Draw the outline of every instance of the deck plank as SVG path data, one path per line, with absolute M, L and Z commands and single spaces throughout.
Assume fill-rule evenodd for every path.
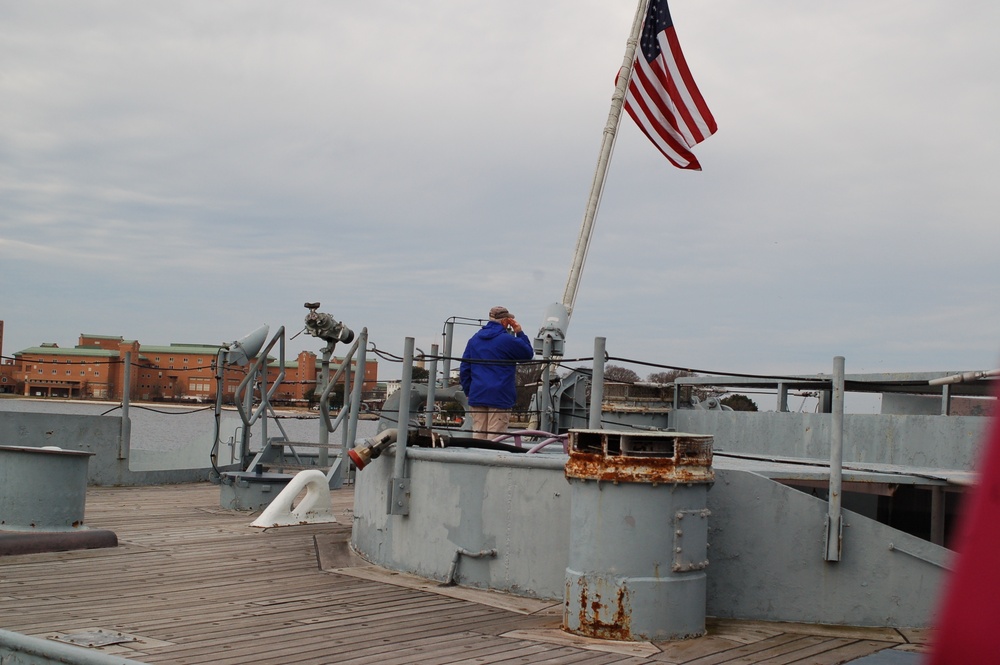
M 743 665 L 772 657 L 776 655 L 797 649 L 801 640 L 806 639 L 801 635 L 786 633 L 781 633 L 764 639 L 732 649 L 713 654 L 709 654 L 686 662 L 685 665 Z
M 149 663 L 233 665 L 240 663 L 385 665 L 475 663 L 503 665 L 549 663 L 567 665 L 717 665 L 838 663 L 888 647 L 918 648 L 926 632 L 844 631 L 789 624 L 709 620 L 707 637 L 641 649 L 590 644 L 560 631 L 561 605 L 435 583 L 374 568 L 345 549 L 352 525 L 353 490 L 348 488 L 331 492 L 337 523 L 261 530 L 248 526 L 256 514 L 221 510 L 219 487 L 206 484 L 136 488 L 89 488 L 85 518 L 89 527 L 113 530 L 119 537 L 119 548 L 11 556 L 0 559 L 0 627 L 29 635 L 50 637 L 101 628 L 135 636 L 139 641 L 105 647 L 104 652 Z
M 883 642 L 870 640 L 856 640 L 848 644 L 831 649 L 820 654 L 816 654 L 795 662 L 798 665 L 838 665 L 885 649 L 887 645 Z
M 802 645 L 801 648 L 761 659 L 750 661 L 755 665 L 790 665 L 796 663 L 813 663 L 824 654 L 855 642 L 846 638 L 823 638 L 818 636 L 810 643 Z

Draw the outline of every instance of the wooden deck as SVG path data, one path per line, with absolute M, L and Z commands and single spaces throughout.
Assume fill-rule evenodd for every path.
M 33 636 L 64 639 L 77 634 L 135 640 L 91 648 L 147 663 L 296 663 L 378 664 L 520 663 L 746 665 L 757 663 L 822 665 L 846 662 L 885 649 L 920 651 L 925 637 L 920 631 L 836 628 L 808 625 L 709 620 L 709 636 L 689 641 L 656 644 L 606 642 L 575 637 L 560 630 L 561 604 L 446 586 L 368 566 L 349 552 L 346 545 L 352 522 L 352 489 L 333 492 L 338 523 L 262 530 L 250 527 L 251 515 L 220 510 L 218 486 L 203 484 L 141 488 L 91 488 L 87 496 L 86 521 L 89 527 L 114 530 L 121 544 L 116 548 L 0 557 L 0 628 Z

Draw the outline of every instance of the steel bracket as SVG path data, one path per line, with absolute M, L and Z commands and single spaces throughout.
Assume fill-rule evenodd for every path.
M 388 495 L 389 504 L 387 508 L 387 513 L 394 515 L 408 515 L 410 507 L 410 478 L 394 478 L 390 480 Z
M 689 572 L 702 570 L 708 567 L 709 563 L 707 552 L 708 547 L 707 538 L 708 531 L 707 519 L 711 513 L 708 508 L 702 509 L 679 510 L 674 515 L 674 558 L 671 568 L 672 572 Z

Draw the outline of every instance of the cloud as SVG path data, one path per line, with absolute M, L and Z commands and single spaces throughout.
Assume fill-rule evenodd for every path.
M 80 332 L 119 334 L 151 344 L 234 339 L 264 322 L 297 330 L 305 301 L 317 300 L 353 328 L 368 326 L 380 347 L 398 352 L 406 335 L 429 347 L 449 316 L 478 317 L 490 304 L 505 303 L 532 332 L 548 304 L 561 299 L 631 18 L 631 8 L 588 1 L 469 3 L 439 0 L 410 5 L 381 0 L 360 4 L 241 2 L 127 3 L 111 0 L 89 3 L 37 2 L 0 5 L 0 82 L 0 310 L 6 325 L 5 354 L 48 340 L 71 346 Z M 997 320 L 988 307 L 999 286 L 991 268 L 1000 238 L 994 180 L 1000 100 L 992 69 L 1000 48 L 991 33 L 1000 9 L 982 0 L 964 4 L 961 12 L 931 1 L 810 5 L 783 1 L 694 3 L 674 0 L 671 9 L 688 61 L 721 129 L 697 150 L 706 171 L 686 174 L 671 168 L 626 119 L 621 127 L 571 327 L 569 354 L 587 356 L 598 334 L 623 356 L 742 371 L 826 372 L 832 355 L 847 355 L 848 364 L 886 369 L 979 368 L 995 363 Z M 315 350 L 315 341 L 300 335 L 290 346 Z

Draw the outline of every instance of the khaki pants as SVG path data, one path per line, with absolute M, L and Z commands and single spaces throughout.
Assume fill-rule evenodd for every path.
M 473 421 L 473 437 L 481 439 L 491 439 L 507 431 L 508 426 L 511 416 L 511 410 L 480 406 L 469 406 Z

